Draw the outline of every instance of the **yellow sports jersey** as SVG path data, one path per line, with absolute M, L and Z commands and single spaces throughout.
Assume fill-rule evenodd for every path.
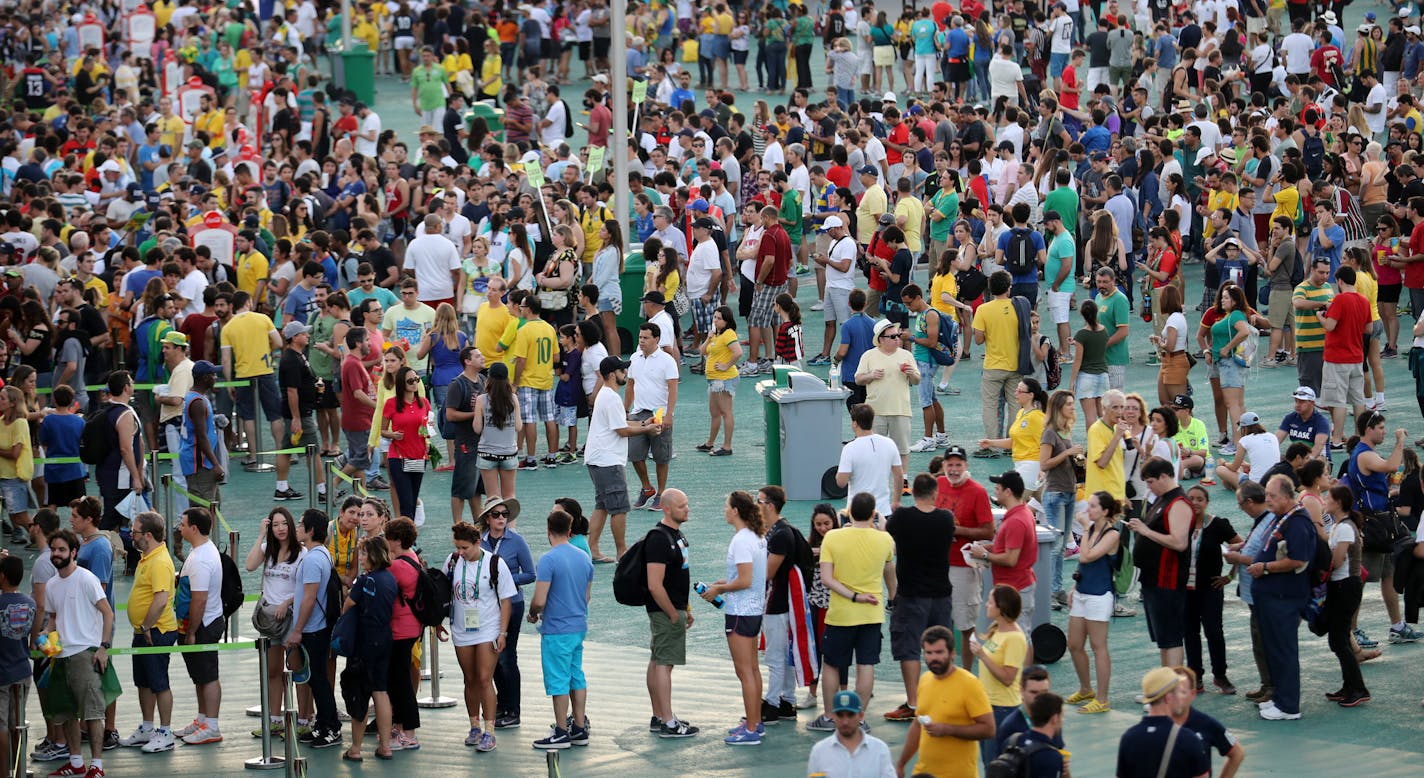
M 980 305 L 973 315 L 973 330 L 985 332 L 986 338 L 986 352 L 983 369 L 1018 371 L 1018 349 L 1019 345 L 1017 319 L 1011 301 L 1007 299 L 994 299 Z
M 475 345 L 484 357 L 487 364 L 498 362 L 508 363 L 509 359 L 506 351 L 501 348 L 499 344 L 506 331 L 506 327 L 515 319 L 507 305 L 494 308 L 487 302 L 481 304 L 476 313 L 476 322 Z
M 271 319 L 264 314 L 252 311 L 234 316 L 221 330 L 221 347 L 232 350 L 233 378 L 240 379 L 273 374 L 272 350 L 268 334 L 277 330 Z
M 166 546 L 159 544 L 143 556 L 136 570 L 128 600 L 130 606 L 127 610 L 129 621 L 135 632 L 139 631 L 157 594 L 166 593 L 171 597 L 161 610 L 159 618 L 153 626 L 160 632 L 169 633 L 178 629 L 172 602 L 175 585 L 175 566 Z
M 941 297 L 946 294 L 951 298 L 957 298 L 957 280 L 952 272 L 941 275 L 932 276 L 930 290 L 930 306 L 964 324 L 960 318 L 958 309 Z
M 224 129 L 225 125 L 224 115 L 221 110 L 215 109 L 195 118 L 193 126 L 194 132 L 206 132 L 209 136 L 209 147 L 215 149 L 225 145 Z
M 252 59 L 250 49 L 242 48 L 235 52 L 234 57 L 233 68 L 237 71 L 239 80 L 239 88 L 247 90 L 249 82 L 249 74 L 248 70 L 252 64 Z
M 894 560 L 894 542 L 888 533 L 878 529 L 852 526 L 833 530 L 824 537 L 820 559 L 821 563 L 834 563 L 836 578 L 854 593 L 875 595 L 879 602 L 853 602 L 836 591 L 831 593 L 826 623 L 835 626 L 852 626 L 883 623 L 885 619 L 883 588 L 884 565 Z
M 186 126 L 182 118 L 175 114 L 167 117 L 160 117 L 155 121 L 160 131 L 159 144 L 169 146 L 175 154 L 179 153 L 179 146 L 184 136 Z
M 1012 459 L 1017 462 L 1022 461 L 1038 462 L 1039 458 L 1045 415 L 1043 411 L 1037 409 L 1027 410 L 1021 409 L 1015 418 L 1009 434 L 1012 444 Z
M 270 261 L 259 252 L 254 250 L 237 260 L 236 264 L 237 280 L 238 289 L 256 297 L 259 282 L 269 279 Z
M 521 388 L 526 387 L 539 390 L 551 390 L 554 384 L 554 360 L 559 351 L 556 332 L 550 324 L 540 319 L 526 321 L 518 329 L 511 353 L 513 359 L 524 359 L 523 366 L 516 386 Z
M 729 328 L 716 335 L 709 337 L 706 367 L 706 377 L 708 381 L 719 380 L 725 380 L 738 377 L 739 372 L 732 355 L 732 344 L 737 343 L 739 338 L 735 330 Z M 721 371 L 714 366 L 724 364 L 728 365 L 727 369 Z
M 1228 213 L 1232 212 L 1238 207 L 1239 199 L 1237 193 L 1220 190 L 1212 190 L 1209 196 L 1208 203 L 1208 213 L 1219 208 L 1227 209 Z M 1214 234 L 1214 230 L 1209 220 L 1205 220 L 1203 235 L 1209 238 Z

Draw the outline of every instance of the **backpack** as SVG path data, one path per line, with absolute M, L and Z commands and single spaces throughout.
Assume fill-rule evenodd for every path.
M 565 139 L 574 137 L 574 123 L 572 119 L 572 114 L 566 101 L 561 99 L 560 102 L 562 104 L 565 116 L 564 135 Z
M 1023 733 L 1016 733 L 1007 739 L 1003 751 L 986 766 L 985 778 L 1028 778 L 1030 774 L 1030 761 L 1034 754 L 1052 747 L 1049 743 L 1034 741 L 1025 746 L 1020 745 Z
M 1016 227 L 1011 229 L 1009 238 L 1005 252 L 1004 268 L 1013 276 L 1022 276 L 1034 272 L 1036 268 L 1035 252 L 1032 240 L 1032 231 L 1026 228 Z
M 1050 340 L 1044 364 L 1045 364 L 1046 389 L 1052 391 L 1060 386 L 1062 379 L 1062 366 L 1060 362 L 1060 355 L 1057 349 Z M 1046 336 L 1039 336 L 1045 340 L 1049 340 Z
M 1321 177 L 1323 170 L 1323 160 L 1325 152 L 1325 146 L 1321 135 L 1318 131 L 1313 134 L 1305 133 L 1301 149 L 1303 163 L 1308 176 L 1312 179 L 1317 179 Z
M 232 557 L 228 554 L 220 554 L 222 577 L 222 582 L 220 591 L 222 602 L 222 610 L 224 617 L 230 617 L 240 609 L 244 601 L 245 596 L 240 571 Z
M 960 338 L 960 330 L 957 322 L 954 318 L 934 308 L 928 310 L 935 312 L 939 319 L 937 346 L 929 349 L 929 353 L 934 363 L 943 366 L 950 366 L 955 364 L 957 358 Z
M 425 627 L 439 626 L 450 611 L 451 597 L 450 577 L 442 570 L 433 568 L 426 569 L 406 555 L 398 558 L 417 572 L 414 596 L 405 600 L 412 613 L 420 624 Z
M 620 604 L 634 607 L 645 606 L 651 601 L 648 589 L 646 569 L 646 542 L 661 525 L 657 525 L 642 539 L 634 543 L 618 561 L 613 577 L 612 584 L 615 600 Z
M 340 577 L 336 570 L 335 560 L 330 551 L 322 547 L 330 560 L 331 568 L 320 605 L 324 617 L 329 625 L 334 625 L 336 620 L 341 614 L 342 605 L 345 598 Z
M 114 424 L 109 418 L 111 410 L 116 406 L 111 402 L 98 403 L 95 409 L 84 417 L 84 423 L 79 443 L 79 458 L 84 465 L 97 465 L 102 463 L 109 451 L 117 447 L 117 437 Z
M 1293 288 L 1303 283 L 1305 275 L 1304 263 L 1300 253 L 1297 249 L 1294 253 L 1290 275 L 1290 283 Z

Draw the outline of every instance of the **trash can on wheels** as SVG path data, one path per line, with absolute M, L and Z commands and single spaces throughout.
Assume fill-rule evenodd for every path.
M 830 388 L 820 377 L 804 372 L 788 372 L 785 385 L 771 388 L 764 395 L 777 409 L 778 422 L 776 440 L 769 439 L 767 458 L 771 459 L 774 442 L 781 469 L 779 482 L 790 500 L 822 500 L 829 496 L 824 487 L 828 474 L 832 484 L 839 463 L 846 389 Z
M 641 299 L 644 293 L 644 281 L 646 266 L 641 250 L 634 250 L 625 255 L 624 267 L 619 279 L 622 296 L 622 311 L 616 315 L 616 325 L 620 340 L 620 348 L 624 354 L 631 354 L 637 347 L 637 340 L 639 328 L 644 321 Z
M 374 68 L 375 54 L 362 41 L 356 41 L 349 47 L 340 51 L 340 85 L 354 94 L 357 101 L 371 105 L 375 102 Z
M 1066 637 L 1063 630 L 1051 623 L 1051 604 L 1052 556 L 1059 531 L 1055 528 L 1042 525 L 1036 525 L 1038 554 L 1034 567 L 1036 582 L 1034 590 L 1033 617 L 1029 626 L 1035 661 L 1039 663 L 1052 663 L 1058 661 L 1066 652 Z M 986 565 L 982 572 L 982 600 L 986 601 L 993 586 L 991 567 Z M 1005 512 L 1002 508 L 994 507 L 992 513 L 996 530 L 1001 523 Z M 980 631 L 986 630 L 989 622 L 982 609 L 976 623 Z

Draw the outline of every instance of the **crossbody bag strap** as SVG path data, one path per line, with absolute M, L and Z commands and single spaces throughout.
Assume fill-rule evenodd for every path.
M 1182 729 L 1181 725 L 1174 723 L 1169 734 L 1157 774 L 1157 778 L 1166 778 L 1168 771 L 1172 754 L 1179 735 Z

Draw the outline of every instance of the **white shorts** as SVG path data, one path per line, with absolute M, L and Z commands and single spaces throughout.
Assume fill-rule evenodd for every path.
M 1087 87 L 1089 92 L 1093 91 L 1099 84 L 1107 83 L 1110 75 L 1110 68 L 1104 67 L 1090 67 L 1087 72 Z
M 1111 621 L 1114 605 L 1114 599 L 1112 593 L 1106 593 L 1099 595 L 1089 595 L 1080 593 L 1075 590 L 1070 594 L 1070 617 L 1076 617 L 1095 622 L 1107 622 Z
M 1072 292 L 1057 292 L 1051 290 L 1047 292 L 1049 308 L 1052 323 L 1057 324 L 1070 323 Z
M 414 49 L 416 40 L 414 36 L 398 36 L 393 38 L 393 45 L 395 50 L 409 50 Z
M 849 320 L 853 313 L 849 305 L 849 296 L 852 289 L 827 287 L 825 295 L 825 302 L 823 314 L 825 322 L 833 322 L 838 325 L 843 324 Z
M 1021 460 L 1015 460 L 1013 463 L 1013 468 L 1023 479 L 1027 491 L 1036 491 L 1041 485 L 1041 465 L 1039 461 Z
M 981 570 L 976 567 L 952 565 L 949 570 L 949 577 L 952 588 L 952 617 L 955 629 L 961 631 L 973 629 L 980 610 L 982 595 Z

